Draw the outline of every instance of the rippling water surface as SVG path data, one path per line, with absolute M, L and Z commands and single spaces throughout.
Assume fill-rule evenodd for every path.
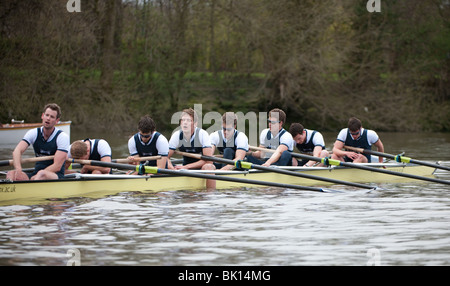
M 99 199 L 77 199 L 30 206 L 13 205 L 0 207 L 0 265 L 65 265 L 78 262 L 82 265 L 365 265 L 369 264 L 392 265 L 450 265 L 450 191 L 447 185 L 424 182 L 411 183 L 379 185 L 382 189 L 370 191 L 340 186 L 332 186 L 341 193 L 318 193 L 276 188 L 262 188 L 215 191 L 171 191 L 154 194 L 124 193 Z M 432 151 L 414 150 L 428 159 L 437 160 L 439 150 L 450 150 L 450 139 L 444 136 Z M 441 174 L 440 179 L 450 179 L 449 174 Z M 448 153 L 444 161 L 450 161 Z

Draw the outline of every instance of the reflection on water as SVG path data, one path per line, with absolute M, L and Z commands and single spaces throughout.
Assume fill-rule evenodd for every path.
M 450 212 L 449 186 L 425 182 L 380 185 L 381 190 L 369 191 L 333 185 L 344 193 L 316 193 L 274 188 L 263 188 L 216 191 L 171 191 L 154 194 L 124 193 L 100 199 L 76 199 L 31 206 L 12 205 L 0 207 L 0 265 L 65 265 L 77 258 L 81 265 L 365 265 L 372 262 L 369 250 L 375 249 L 379 252 L 380 265 L 448 265 L 450 261 L 450 230 L 448 223 Z M 381 134 L 388 152 L 395 153 L 407 151 L 407 155 L 421 159 L 449 161 L 450 140 L 448 134 L 401 135 Z M 121 143 L 112 147 L 118 150 L 126 149 Z M 326 135 L 327 142 L 334 140 L 334 134 Z M 449 173 L 440 175 L 440 179 L 450 179 Z M 74 256 L 77 250 L 80 257 Z

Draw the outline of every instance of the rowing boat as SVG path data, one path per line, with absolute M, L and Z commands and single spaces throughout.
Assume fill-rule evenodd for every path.
M 14 123 L 0 124 L 0 145 L 14 145 L 18 143 L 23 138 L 25 134 L 28 130 L 42 126 L 42 123 L 23 123 L 23 121 L 18 122 L 16 121 L 11 121 Z M 61 121 L 55 126 L 60 129 L 64 132 L 68 134 L 70 139 L 70 131 L 71 121 Z
M 236 178 L 257 180 L 267 182 L 282 182 L 288 184 L 308 186 L 316 185 L 330 185 L 330 183 L 270 172 L 251 169 L 247 171 L 222 171 L 180 170 L 178 176 L 168 175 L 157 175 L 149 176 L 114 174 L 108 175 L 93 175 L 71 174 L 60 180 L 12 182 L 0 179 L 0 205 L 8 205 L 15 204 L 28 205 L 51 200 L 78 197 L 98 198 L 123 192 L 157 192 L 173 190 L 200 190 L 205 188 L 205 179 L 190 177 L 184 172 L 212 173 L 218 176 L 227 176 Z M 279 167 L 297 172 L 303 172 L 317 176 L 352 182 L 369 183 L 393 183 L 410 181 L 412 179 L 345 167 Z M 419 176 L 433 177 L 435 169 L 430 167 L 412 164 L 396 163 L 372 163 L 366 165 L 402 173 L 406 173 Z M 216 180 L 216 189 L 230 189 L 257 186 L 241 183 Z

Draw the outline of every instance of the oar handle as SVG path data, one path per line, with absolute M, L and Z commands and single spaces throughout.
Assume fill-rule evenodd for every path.
M 53 160 L 54 158 L 53 154 L 52 156 L 42 156 L 38 157 L 28 158 L 21 159 L 21 162 L 22 164 L 27 163 L 31 163 L 43 161 Z M 13 160 L 2 160 L 4 161 L 0 161 L 0 166 L 13 166 Z
M 162 158 L 162 157 L 158 155 L 159 156 L 154 156 L 140 157 L 136 157 L 132 160 L 127 158 L 121 158 L 112 160 L 112 162 L 121 163 L 131 163 L 136 162 L 149 161 L 158 160 Z
M 360 153 L 365 153 L 365 149 L 361 148 L 348 146 L 344 146 L 344 148 L 350 150 Z
M 221 155 L 207 156 L 200 154 L 184 152 L 176 150 L 175 153 L 176 154 L 186 157 L 190 157 L 195 159 L 207 161 L 213 161 L 226 164 L 235 165 L 235 163 L 234 161 L 222 158 L 223 156 Z
M 336 160 L 326 161 L 325 163 L 323 158 L 321 158 L 312 156 L 304 154 L 302 154 L 291 152 L 291 156 L 303 159 L 305 159 L 318 162 L 323 163 L 326 165 L 338 165 L 340 164 L 334 161 Z M 276 150 L 264 148 L 253 146 L 249 146 L 250 149 L 254 149 L 255 150 L 269 152 L 273 153 L 277 151 Z
M 182 156 L 194 158 L 200 160 L 202 159 L 202 155 L 200 154 L 191 153 L 179 151 L 177 149 L 174 153 Z

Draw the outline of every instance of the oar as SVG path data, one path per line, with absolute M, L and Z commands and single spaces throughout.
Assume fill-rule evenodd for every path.
M 296 172 L 278 168 L 274 167 L 267 167 L 252 163 L 239 160 L 235 161 L 221 158 L 214 157 L 197 154 L 175 151 L 177 153 L 182 155 L 207 161 L 213 161 L 230 165 L 234 165 L 238 168 L 249 169 L 257 169 L 265 171 L 283 174 L 287 175 L 300 177 L 314 180 L 330 182 L 330 183 L 346 185 L 356 187 L 370 189 L 375 189 L 375 187 L 362 184 L 344 181 L 328 178 L 316 176 L 299 172 Z
M 144 161 L 149 161 L 161 159 L 161 156 L 150 156 L 146 157 L 137 157 L 133 159 L 135 160 L 131 160 L 127 158 L 122 158 L 110 160 L 113 162 L 118 163 L 130 163 Z M 74 159 L 70 158 L 71 159 L 66 159 L 67 162 L 72 163 L 76 161 L 78 159 Z
M 320 188 L 279 183 L 254 180 L 237 178 L 233 177 L 227 177 L 219 175 L 214 175 L 190 172 L 188 171 L 181 171 L 166 169 L 161 169 L 156 167 L 139 165 L 136 166 L 127 164 L 113 163 L 99 161 L 93 160 L 75 160 L 73 162 L 88 165 L 106 167 L 112 168 L 132 170 L 140 173 L 157 174 L 166 174 L 178 176 L 196 177 L 197 178 L 217 180 L 228 181 L 246 184 L 257 185 L 270 186 L 275 187 L 296 189 L 300 190 L 320 192 L 327 192 L 328 190 Z
M 348 146 L 344 146 L 344 148 L 355 151 L 361 153 L 383 157 L 393 159 L 398 162 L 408 163 L 412 163 L 426 166 L 445 170 L 450 171 L 450 167 L 448 167 L 423 161 L 417 160 L 404 156 L 398 155 L 394 155 L 386 153 L 375 151 L 374 151 L 367 149 L 359 148 Z
M 375 168 L 354 163 L 341 162 L 341 161 L 328 158 L 322 158 L 296 153 L 291 153 L 292 156 L 304 159 L 320 162 L 326 165 L 331 165 L 342 166 L 359 169 L 391 175 L 405 177 L 419 180 L 423 180 L 438 183 L 446 184 L 450 185 L 450 181 L 443 180 L 432 178 L 397 172 L 386 170 L 379 168 Z M 249 146 L 251 149 L 260 150 L 271 152 L 271 149 L 267 149 L 256 147 Z
M 135 157 L 134 160 L 130 160 L 127 158 L 113 159 L 112 162 L 121 163 L 131 163 L 135 162 L 150 161 L 161 159 L 161 156 L 157 155 L 159 156 L 138 157 Z
M 42 161 L 53 160 L 54 158 L 54 156 L 40 156 L 42 157 L 37 157 L 21 159 L 21 163 L 30 163 Z M 4 161 L 0 161 L 0 166 L 13 166 L 13 160 L 2 160 Z

